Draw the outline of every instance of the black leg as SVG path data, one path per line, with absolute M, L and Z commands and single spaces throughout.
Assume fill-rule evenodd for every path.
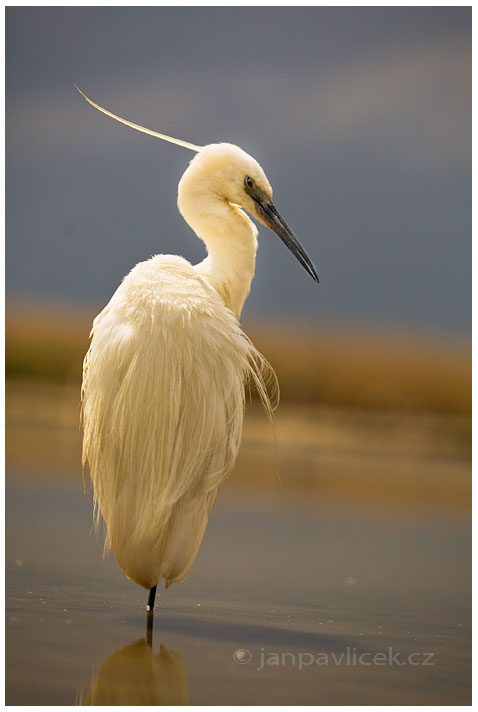
M 153 626 L 154 618 L 154 605 L 157 587 L 157 584 L 150 589 L 146 608 L 147 614 L 146 640 L 148 645 L 152 647 Z
M 150 589 L 146 609 L 148 611 L 153 611 L 154 609 L 154 605 L 157 587 L 157 584 Z
M 147 644 L 152 648 L 153 630 L 154 615 L 154 611 L 150 609 L 147 613 L 146 639 Z

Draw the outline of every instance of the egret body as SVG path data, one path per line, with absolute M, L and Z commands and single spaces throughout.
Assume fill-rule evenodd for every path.
M 258 231 L 244 210 L 275 231 L 315 280 L 319 281 L 312 263 L 272 203 L 272 189 L 261 166 L 243 150 L 226 142 L 201 147 L 137 126 L 100 107 L 80 92 L 96 109 L 136 129 L 183 146 L 197 152 L 179 182 L 178 210 L 206 247 L 208 257 L 194 266 L 178 255 L 158 255 L 136 265 L 125 278 L 105 308 L 94 320 L 90 346 L 84 361 L 82 394 L 83 460 L 88 466 L 94 489 L 97 518 L 102 516 L 106 526 L 106 547 L 111 547 L 124 574 L 150 591 L 149 605 L 152 609 L 157 583 L 163 578 L 167 586 L 185 579 L 196 557 L 219 486 L 233 466 L 240 446 L 246 384 L 253 383 L 269 412 L 279 391 L 273 370 L 240 328 L 239 318 L 254 275 Z

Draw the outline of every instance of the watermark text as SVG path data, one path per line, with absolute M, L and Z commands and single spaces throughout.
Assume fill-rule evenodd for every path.
M 394 651 L 392 647 L 382 652 L 374 652 L 360 651 L 353 647 L 347 647 L 343 652 L 289 652 L 267 651 L 263 648 L 257 651 L 253 651 L 245 649 L 237 649 L 233 654 L 233 660 L 240 665 L 254 664 L 257 670 L 261 670 L 266 667 L 283 666 L 295 667 L 300 670 L 314 666 L 384 666 L 434 666 L 434 652 L 414 652 L 406 654 L 399 651 Z

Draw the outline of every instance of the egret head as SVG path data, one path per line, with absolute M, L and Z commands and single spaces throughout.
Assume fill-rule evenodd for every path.
M 207 185 L 207 189 L 215 196 L 244 209 L 252 216 L 262 221 L 257 202 L 253 197 L 261 195 L 265 202 L 272 202 L 272 189 L 262 168 L 254 158 L 237 146 L 227 143 L 205 145 L 191 162 L 191 167 L 198 180 Z
M 276 209 L 272 201 L 272 189 L 263 170 L 254 158 L 238 147 L 229 143 L 212 144 L 205 146 L 198 146 L 189 142 L 171 137 L 133 123 L 116 115 L 92 101 L 77 86 L 76 88 L 87 102 L 106 115 L 139 131 L 197 152 L 188 169 L 181 180 L 179 188 L 181 193 L 181 184 L 187 183 L 189 177 L 200 175 L 201 181 L 197 191 L 203 193 L 207 190 L 211 197 L 222 199 L 247 211 L 250 215 L 275 232 L 317 283 L 319 281 L 315 268 L 295 236 Z
M 277 211 L 272 200 L 272 189 L 262 168 L 255 159 L 237 146 L 225 143 L 208 145 L 200 149 L 191 163 L 192 172 L 202 181 L 202 189 L 207 189 L 208 193 L 242 208 L 261 223 L 276 233 L 315 281 L 319 281 L 316 271 L 309 258 L 289 227 Z

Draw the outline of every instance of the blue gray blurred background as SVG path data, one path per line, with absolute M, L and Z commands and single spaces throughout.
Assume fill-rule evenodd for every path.
M 200 144 L 225 140 L 240 145 L 262 164 L 274 188 L 276 204 L 316 264 L 322 282 L 318 288 L 272 233 L 261 227 L 256 277 L 244 313 L 246 318 L 397 329 L 467 340 L 471 314 L 471 182 L 470 178 L 471 104 L 471 8 L 233 7 L 7 7 L 6 12 L 7 243 L 6 284 L 8 299 L 102 307 L 131 266 L 157 252 L 181 254 L 195 263 L 204 257 L 203 247 L 176 211 L 176 186 L 191 157 L 190 152 L 133 131 L 101 115 L 85 103 L 73 87 L 74 81 L 99 104 L 137 123 Z

